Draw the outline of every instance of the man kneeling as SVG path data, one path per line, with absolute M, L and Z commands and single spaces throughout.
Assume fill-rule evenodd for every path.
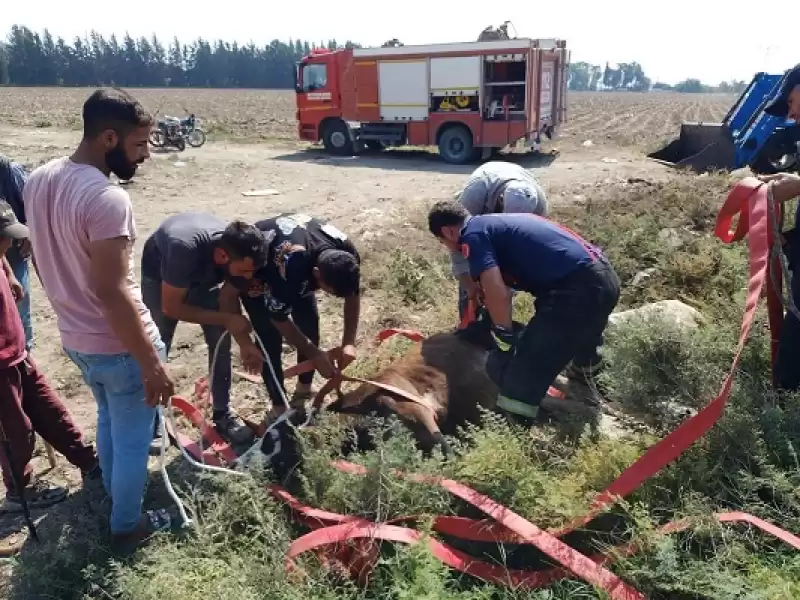
M 599 351 L 609 316 L 619 300 L 620 283 L 615 271 L 601 251 L 570 230 L 542 217 L 530 214 L 498 214 L 472 216 L 456 201 L 442 201 L 433 206 L 428 216 L 429 229 L 448 249 L 462 252 L 469 262 L 470 275 L 479 282 L 495 335 L 508 349 L 491 353 L 486 370 L 500 388 L 499 408 L 516 420 L 528 422 L 537 416 L 539 406 L 556 377 L 572 361 L 570 376 L 581 375 L 585 378 L 596 374 L 600 361 Z M 519 336 L 514 333 L 507 286 L 532 294 L 535 298 L 535 314 Z

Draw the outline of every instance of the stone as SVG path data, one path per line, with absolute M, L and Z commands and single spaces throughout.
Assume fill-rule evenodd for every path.
M 695 329 L 706 322 L 703 315 L 696 309 L 678 300 L 666 300 L 652 303 L 637 308 L 610 314 L 608 326 L 610 329 L 620 324 L 629 324 L 637 320 L 649 321 L 655 319 L 662 319 L 684 329 Z

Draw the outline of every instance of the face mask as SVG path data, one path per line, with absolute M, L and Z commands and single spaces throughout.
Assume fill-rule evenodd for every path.
M 137 169 L 138 163 L 133 163 L 129 161 L 120 143 L 118 143 L 116 147 L 108 151 L 105 156 L 106 165 L 110 171 L 116 175 L 120 180 L 129 180 L 134 176 Z
M 244 277 L 238 276 L 231 276 L 230 274 L 226 274 L 226 279 L 236 288 L 240 290 L 245 290 L 249 289 L 250 285 L 250 281 Z

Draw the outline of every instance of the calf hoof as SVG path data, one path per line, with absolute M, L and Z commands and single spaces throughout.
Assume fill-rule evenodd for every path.
M 433 434 L 434 448 L 438 447 L 442 453 L 443 457 L 448 457 L 452 455 L 452 450 L 444 437 L 442 433 L 437 431 L 437 432 Z M 432 454 L 432 452 L 429 452 L 425 454 Z

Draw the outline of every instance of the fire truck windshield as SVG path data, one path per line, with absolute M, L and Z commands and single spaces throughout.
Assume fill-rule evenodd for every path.
M 298 65 L 298 81 L 301 83 L 298 89 L 299 92 L 306 92 L 326 87 L 327 83 L 327 64 L 312 64 L 306 63 Z

